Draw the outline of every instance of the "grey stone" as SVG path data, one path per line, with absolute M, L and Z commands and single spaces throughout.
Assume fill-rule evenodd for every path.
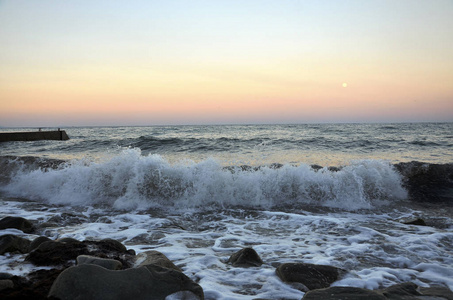
M 65 237 L 66 238 L 61 238 L 56 240 L 56 242 L 65 243 L 78 243 L 81 241 L 77 241 L 79 240 L 73 238 Z
M 364 300 L 362 299 L 371 300 L 386 300 L 387 298 L 381 294 L 370 290 L 353 287 L 328 287 L 330 288 L 312 290 L 307 292 L 302 299 L 305 300 L 359 300 Z
M 422 294 L 417 291 L 418 286 L 415 284 L 411 282 L 407 282 L 405 283 L 397 284 L 389 287 L 380 291 L 387 299 L 393 300 L 412 299 L 416 299 L 415 296 L 422 296 L 420 295 Z
M 161 252 L 153 250 L 149 250 L 151 251 L 147 251 L 140 253 L 136 256 L 136 260 L 135 267 L 139 267 L 148 265 L 152 264 L 171 269 L 181 272 L 181 269 L 179 268 L 163 254 Z
M 29 252 L 35 249 L 40 245 L 45 242 L 50 241 L 51 241 L 51 239 L 47 237 L 43 236 L 41 236 L 36 238 L 30 243 L 29 248 Z
M 88 264 L 92 264 L 97 265 L 110 270 L 121 270 L 123 267 L 122 263 L 119 261 L 112 259 L 101 258 L 93 256 L 87 255 L 81 255 L 77 257 L 76 262 L 77 260 L 77 265 Z
M 25 260 L 39 266 L 61 265 L 68 266 L 73 265 L 79 255 L 87 255 L 118 260 L 122 263 L 124 268 L 130 267 L 131 261 L 135 256 L 135 255 L 130 254 L 122 244 L 116 241 L 108 239 L 99 241 L 79 241 L 70 239 L 64 242 L 56 241 L 50 241 L 44 242 L 28 254 Z
M 1 291 L 8 288 L 13 288 L 14 286 L 14 284 L 12 280 L 6 279 L 2 279 L 4 280 L 0 280 L 0 291 Z
M 232 255 L 231 256 L 227 262 L 227 263 L 231 263 L 234 267 L 257 267 L 262 266 L 263 262 L 257 253 L 253 248 L 245 248 L 240 250 Z
M 421 294 L 425 296 L 429 296 L 442 298 L 448 300 L 453 300 L 453 293 L 449 288 L 445 287 L 429 287 L 427 288 L 419 288 Z
M 113 250 L 116 251 L 124 253 L 128 251 L 126 247 L 120 242 L 116 240 L 112 239 L 101 239 L 103 240 L 99 241 L 101 243 L 106 247 L 113 251 Z
M 15 235 L 7 234 L 9 235 L 6 235 L 0 236 L 0 254 L 2 255 L 5 253 L 9 252 L 13 252 L 28 253 L 30 242 L 29 240 Z
M 8 216 L 0 220 L 0 229 L 14 228 L 22 231 L 25 233 L 29 233 L 33 232 L 34 228 L 33 224 L 29 221 L 21 217 L 14 217 Z
M 341 269 L 331 266 L 300 263 L 286 263 L 281 265 L 276 269 L 276 273 L 279 278 L 284 282 L 297 282 L 301 283 L 311 290 L 325 288 L 330 286 L 330 284 L 337 280 L 340 275 L 343 271 Z
M 126 299 L 143 300 L 148 299 L 163 300 L 168 296 L 181 291 L 190 291 L 200 299 L 203 300 L 204 296 L 202 288 L 182 273 L 175 270 L 160 267 L 155 265 L 118 271 L 108 270 L 96 265 L 85 264 L 77 266 L 71 267 L 62 272 L 54 282 L 51 288 L 48 296 L 57 298 L 63 300 L 77 299 L 92 300 L 101 300 Z

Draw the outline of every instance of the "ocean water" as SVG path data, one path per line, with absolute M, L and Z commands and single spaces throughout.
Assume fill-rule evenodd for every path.
M 64 128 L 71 139 L 67 141 L 0 142 L 0 216 L 21 216 L 40 223 L 58 219 L 58 224 L 42 228 L 39 234 L 54 238 L 70 237 L 82 240 L 88 239 L 115 238 L 137 252 L 153 249 L 164 253 L 190 277 L 203 287 L 206 299 L 300 299 L 304 293 L 293 286 L 281 282 L 275 274 L 275 267 L 284 262 L 302 262 L 331 265 L 345 269 L 348 273 L 333 285 L 378 289 L 409 280 L 423 287 L 440 285 L 453 288 L 453 123 L 419 123 L 415 124 L 337 124 L 125 127 L 78 127 Z M 254 247 L 265 264 L 256 268 L 236 268 L 226 264 L 229 256 L 244 247 Z M 34 269 L 31 265 L 15 263 L 22 255 L 7 255 L 0 258 L 0 272 L 24 274 Z M 405 225 L 403 221 L 422 217 L 428 226 Z M 16 230 L 1 230 L 0 235 L 11 232 L 33 238 Z M 9 128 L 2 131 L 36 130 L 32 128 Z

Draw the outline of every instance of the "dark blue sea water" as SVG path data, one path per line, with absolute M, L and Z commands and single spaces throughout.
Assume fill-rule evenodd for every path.
M 26 217 L 40 224 L 58 215 L 62 223 L 54 227 L 44 228 L 39 234 L 53 238 L 68 237 L 79 239 L 115 238 L 138 252 L 153 249 L 163 252 L 204 288 L 206 299 L 300 299 L 304 292 L 281 282 L 275 275 L 275 265 L 285 262 L 303 262 L 334 265 L 349 272 L 333 285 L 354 286 L 375 289 L 410 280 L 420 286 L 442 285 L 453 289 L 453 123 L 417 123 L 412 124 L 311 124 L 289 125 L 167 126 L 135 127 L 76 127 L 64 128 L 71 139 L 67 141 L 0 142 L 0 218 L 9 215 Z M 225 263 L 230 255 L 241 248 L 252 246 L 266 263 L 262 267 L 247 269 L 235 268 Z M 15 255 L 0 259 L 0 271 L 21 274 L 35 267 L 21 265 L 18 269 Z M 422 217 L 428 226 L 405 225 L 403 221 Z M 33 128 L 9 128 L 2 131 L 37 130 Z

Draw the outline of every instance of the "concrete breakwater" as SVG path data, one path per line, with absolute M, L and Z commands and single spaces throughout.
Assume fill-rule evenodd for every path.
M 48 140 L 68 140 L 69 138 L 67 134 L 64 130 L 60 130 L 49 131 L 45 131 L 23 132 L 8 132 L 0 133 L 0 142 L 17 141 L 25 141 Z

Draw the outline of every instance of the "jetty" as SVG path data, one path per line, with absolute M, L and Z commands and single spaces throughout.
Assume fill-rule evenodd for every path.
M 57 129 L 59 130 L 48 131 L 44 131 L 38 130 L 40 131 L 20 132 L 6 132 L 0 133 L 0 142 L 19 141 L 26 141 L 49 140 L 69 140 L 67 133 L 63 130 Z

